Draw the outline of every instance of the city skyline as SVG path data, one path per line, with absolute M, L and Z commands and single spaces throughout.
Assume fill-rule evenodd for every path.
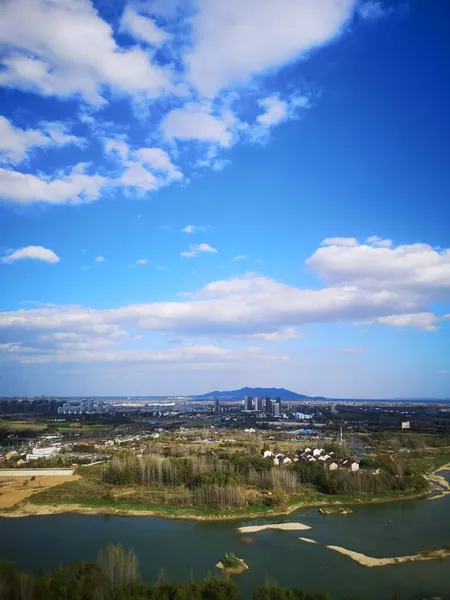
M 207 390 L 259 385 L 285 387 L 306 394 L 336 398 L 450 398 L 450 221 L 448 156 L 450 83 L 447 76 L 450 42 L 442 24 L 450 8 L 422 3 L 364 0 L 280 0 L 276 2 L 200 0 L 185 2 L 118 2 L 112 10 L 103 2 L 55 0 L 18 0 L 4 4 L 0 80 L 0 274 L 0 396 L 200 395 Z

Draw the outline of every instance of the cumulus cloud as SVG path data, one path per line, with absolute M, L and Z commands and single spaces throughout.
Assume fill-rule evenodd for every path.
M 368 21 L 375 21 L 384 17 L 390 14 L 396 10 L 395 8 L 386 6 L 379 0 L 366 0 L 358 5 L 358 13 L 361 18 Z
M 127 159 L 130 149 L 128 144 L 123 138 L 119 137 L 113 138 L 108 138 L 104 140 L 104 149 L 107 154 L 116 154 L 123 160 Z
M 136 260 L 136 264 L 139 265 L 144 265 L 148 264 L 148 259 L 143 258 L 141 259 Z
M 39 148 L 64 146 L 69 144 L 82 145 L 86 140 L 68 133 L 68 127 L 62 123 L 58 122 L 42 122 L 38 129 L 24 129 L 15 126 L 11 121 L 0 115 L 0 162 L 12 164 L 16 164 L 24 160 L 31 149 L 41 147 Z
M 338 237 L 334 237 L 330 238 L 327 238 L 322 241 L 321 246 L 346 246 L 350 247 L 359 245 L 358 241 L 354 238 Z
M 441 320 L 430 312 L 422 312 L 416 313 L 391 315 L 379 317 L 371 322 L 382 325 L 386 325 L 399 328 L 412 327 L 426 331 L 437 331 L 437 323 Z
M 181 172 L 172 162 L 167 152 L 160 148 L 154 147 L 142 147 L 135 151 L 134 154 L 135 158 L 147 167 L 166 176 L 166 182 L 182 179 L 183 177 Z
M 135 356 L 120 346 L 121 340 L 146 331 L 161 332 L 176 336 L 190 336 L 216 338 L 228 338 L 237 342 L 252 340 L 263 342 L 280 342 L 297 339 L 301 335 L 299 327 L 306 324 L 343 322 L 370 324 L 398 328 L 413 328 L 432 332 L 450 320 L 450 315 L 437 316 L 431 311 L 429 305 L 448 301 L 450 294 L 450 279 L 444 274 L 450 260 L 449 250 L 436 250 L 422 243 L 420 255 L 416 244 L 394 248 L 377 248 L 363 244 L 356 246 L 321 246 L 307 262 L 315 273 L 335 283 L 314 289 L 300 288 L 277 281 L 269 277 L 252 273 L 209 283 L 196 292 L 182 292 L 176 301 L 156 302 L 101 309 L 81 306 L 41 306 L 0 313 L 0 342 L 6 344 L 20 344 L 20 352 L 8 351 L 9 360 L 50 362 L 105 361 L 152 361 L 166 351 L 149 350 Z M 336 349 L 344 353 L 361 353 L 360 346 Z M 198 247 L 194 246 L 187 253 L 188 257 L 199 255 Z M 106 339 L 107 351 L 100 348 L 99 338 Z M 356 252 L 356 256 L 342 258 L 341 252 Z M 344 262 L 347 270 L 340 268 Z
M 181 232 L 190 234 L 202 231 L 205 231 L 207 228 L 203 226 L 190 225 L 186 225 L 185 227 L 180 230 L 183 231 Z
M 249 257 L 247 255 L 241 254 L 233 257 L 233 260 L 237 261 L 241 260 L 245 260 Z
M 199 0 L 197 4 L 198 10 L 191 19 L 193 31 L 193 47 L 184 55 L 190 81 L 204 96 L 213 97 L 222 89 L 235 84 L 245 84 L 254 76 L 302 57 L 316 47 L 328 42 L 336 36 L 351 16 L 354 5 L 354 0 L 304 0 L 300 2 L 289 0 L 262 3 L 257 0 L 230 0 L 225 3 L 220 0 Z
M 44 262 L 55 263 L 60 261 L 60 259 L 52 250 L 39 246 L 28 246 L 14 251 L 2 257 L 1 262 L 6 263 L 10 263 L 18 261 L 18 260 L 31 259 L 39 260 Z
M 103 263 L 105 260 L 106 259 L 102 256 L 100 255 L 95 258 L 95 261 L 99 263 Z
M 156 47 L 160 46 L 170 39 L 171 35 L 159 28 L 153 20 L 140 14 L 130 7 L 126 7 L 122 16 L 120 26 L 121 30 L 126 32 L 136 39 L 143 41 L 152 46 Z
M 0 85 L 30 91 L 36 91 L 45 96 L 53 95 L 64 98 L 79 95 L 88 103 L 98 105 L 105 103 L 104 88 L 125 94 L 143 94 L 148 98 L 154 98 L 172 89 L 170 70 L 163 68 L 152 62 L 150 54 L 139 48 L 120 48 L 114 39 L 112 28 L 99 15 L 89 0 L 8 0 L 2 4 L 2 16 L 0 30 L 0 43 L 8 49 L 2 60 L 2 69 L 0 73 Z M 148 29 L 144 30 L 142 21 L 132 17 L 124 20 L 137 36 L 148 35 Z
M 306 261 L 310 268 L 324 279 L 327 284 L 354 286 L 360 289 L 383 290 L 404 294 L 408 293 L 411 301 L 417 303 L 420 297 L 429 298 L 431 294 L 436 301 L 450 297 L 450 250 L 438 250 L 426 244 L 401 245 L 395 248 L 387 247 L 376 247 L 363 244 L 359 246 L 354 238 L 339 238 L 342 243 L 320 248 Z M 344 243 L 346 239 L 351 242 Z
M 189 251 L 184 251 L 179 254 L 183 257 L 190 258 L 196 257 L 202 253 L 217 253 L 217 250 L 206 243 L 201 243 L 199 244 L 191 244 L 189 247 Z
M 0 197 L 18 204 L 46 203 L 53 204 L 76 204 L 86 201 L 90 201 L 98 199 L 102 188 L 107 184 L 107 179 L 99 174 L 86 174 L 87 164 L 81 163 L 71 169 L 68 174 L 57 173 L 52 176 L 46 176 L 42 174 L 37 175 L 0 168 Z
M 171 110 L 165 117 L 162 122 L 162 130 L 165 136 L 169 140 L 177 139 L 180 140 L 196 140 L 202 142 L 217 144 L 222 147 L 227 148 L 232 144 L 234 135 L 234 129 L 237 121 L 235 116 L 229 111 L 225 111 L 219 115 L 212 114 L 210 106 L 192 103 L 188 103 L 181 108 Z

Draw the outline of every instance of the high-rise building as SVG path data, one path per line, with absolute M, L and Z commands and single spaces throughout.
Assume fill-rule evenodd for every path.
M 253 400 L 251 396 L 247 396 L 245 399 L 244 405 L 244 409 L 247 411 L 249 411 L 253 410 Z
M 272 415 L 273 410 L 272 406 L 272 401 L 270 397 L 266 397 L 265 400 L 265 411 L 267 415 Z
M 219 398 L 215 398 L 214 401 L 214 411 L 215 413 L 219 413 L 220 411 L 220 400 Z
M 280 398 L 277 398 L 273 408 L 273 416 L 277 418 L 281 417 L 281 402 Z
M 255 400 L 255 410 L 263 412 L 263 398 L 261 397 L 256 397 Z

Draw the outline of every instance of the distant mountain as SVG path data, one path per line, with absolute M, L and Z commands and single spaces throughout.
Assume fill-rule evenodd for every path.
M 221 391 L 218 390 L 205 394 L 192 397 L 199 400 L 203 399 L 218 398 L 232 400 L 242 400 L 245 396 L 260 397 L 264 398 L 268 396 L 272 398 L 280 397 L 283 400 L 290 401 L 311 399 L 318 400 L 324 400 L 327 398 L 319 397 L 312 397 L 296 393 L 292 391 L 281 388 L 255 388 L 245 387 L 239 390 Z

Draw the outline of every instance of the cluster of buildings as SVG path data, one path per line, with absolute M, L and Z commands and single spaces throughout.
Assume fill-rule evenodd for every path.
M 57 415 L 72 415 L 95 414 L 102 414 L 114 412 L 114 406 L 107 404 L 105 407 L 103 400 L 97 400 L 93 398 L 86 399 L 82 399 L 79 403 L 66 402 L 57 408 Z
M 337 458 L 333 452 L 326 453 L 323 448 L 306 448 L 301 452 L 297 452 L 295 456 L 290 457 L 282 453 L 275 453 L 269 450 L 263 450 L 262 453 L 263 457 L 271 459 L 276 466 L 300 461 L 312 463 L 312 462 L 316 462 L 325 466 L 332 472 L 341 468 L 355 472 L 359 470 L 359 463 L 351 459 Z
M 247 396 L 244 400 L 244 411 L 249 412 L 257 412 L 264 413 L 268 416 L 276 418 L 281 418 L 282 412 L 281 399 L 277 397 L 274 401 L 269 397 L 264 398 L 258 397 Z

